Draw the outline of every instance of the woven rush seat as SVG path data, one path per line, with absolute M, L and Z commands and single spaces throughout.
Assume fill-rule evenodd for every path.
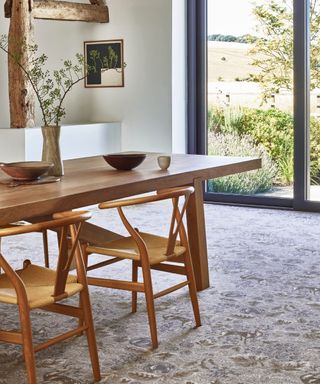
M 109 242 L 104 246 L 89 245 L 86 249 L 88 253 L 96 253 L 109 256 L 113 256 L 125 259 L 129 259 L 137 261 L 140 261 L 140 253 L 137 244 L 131 236 Z M 168 239 L 166 238 L 142 232 L 138 232 L 140 236 L 146 244 L 148 251 L 150 265 L 154 265 L 182 255 L 186 252 L 186 248 L 180 244 L 180 241 L 176 241 L 176 244 L 171 255 L 166 255 Z
M 15 271 L 25 285 L 28 303 L 30 308 L 36 308 L 52 304 L 56 301 L 53 296 L 56 278 L 56 272 L 50 269 L 31 264 L 29 264 L 23 269 Z M 5 273 L 0 276 L 0 301 L 9 304 L 17 304 L 18 301 L 16 292 L 10 280 Z M 68 275 L 65 291 L 66 297 L 71 296 L 81 291 L 83 287 L 82 284 L 77 283 L 77 277 L 72 275 Z

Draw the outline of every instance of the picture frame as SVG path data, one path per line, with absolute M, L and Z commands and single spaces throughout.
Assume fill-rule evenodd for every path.
M 124 87 L 124 69 L 125 65 L 124 60 L 124 43 L 123 39 L 118 39 L 114 40 L 109 40 L 87 41 L 84 42 L 84 52 L 85 68 L 90 68 L 90 66 L 94 66 L 96 70 L 86 72 L 84 81 L 86 88 L 111 87 Z

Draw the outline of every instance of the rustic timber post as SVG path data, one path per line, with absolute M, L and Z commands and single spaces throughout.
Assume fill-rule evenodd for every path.
M 19 57 L 19 61 L 24 68 L 28 68 L 28 51 L 25 47 L 33 43 L 33 25 L 34 19 L 61 20 L 105 23 L 109 23 L 109 12 L 105 0 L 89 0 L 90 4 L 78 3 L 66 1 L 52 0 L 6 0 L 4 6 L 5 17 L 10 19 L 10 24 L 8 38 L 8 51 Z M 21 128 L 34 126 L 35 116 L 34 99 L 35 101 L 34 93 L 30 84 L 27 80 L 25 74 L 21 68 L 16 64 L 16 60 L 8 55 L 8 62 L 9 101 L 10 107 L 10 119 L 12 128 Z
M 16 59 L 8 55 L 8 73 L 9 91 L 10 119 L 12 128 L 21 128 L 34 126 L 34 94 L 31 86 L 21 68 L 16 64 Z M 18 56 L 21 64 L 26 68 L 28 67 L 28 52 L 25 44 L 33 44 L 33 28 L 32 5 L 32 0 L 12 0 L 11 9 L 11 15 L 8 39 L 8 47 L 9 51 Z

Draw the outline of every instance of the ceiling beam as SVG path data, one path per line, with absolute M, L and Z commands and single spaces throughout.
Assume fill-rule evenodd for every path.
M 93 4 L 97 5 L 106 6 L 106 4 L 105 0 L 90 0 L 90 3 Z
M 109 22 L 109 16 L 108 7 L 105 5 L 103 0 L 90 0 L 91 4 L 75 3 L 65 1 L 43 0 L 35 0 L 33 3 L 32 14 L 35 19 L 59 20 L 72 21 L 94 22 L 105 23 Z
M 12 13 L 12 0 L 6 0 L 4 6 L 5 19 L 6 18 L 10 18 Z

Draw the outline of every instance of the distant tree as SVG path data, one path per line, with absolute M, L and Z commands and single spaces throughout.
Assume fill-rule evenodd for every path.
M 238 42 L 241 43 L 254 43 L 257 39 L 257 37 L 249 34 L 244 34 L 246 35 L 243 35 L 239 37 L 238 38 Z
M 263 95 L 264 100 L 283 90 L 292 90 L 293 84 L 293 4 L 292 0 L 260 0 L 254 9 L 254 14 L 257 20 L 257 29 L 258 35 L 263 37 L 255 39 L 254 47 L 249 51 L 253 58 L 252 65 L 260 69 L 259 74 L 251 75 L 251 79 L 260 83 L 264 90 Z M 310 35 L 311 43 L 310 51 L 311 59 L 310 72 L 311 70 L 311 89 L 320 87 L 320 5 L 319 0 L 310 0 L 311 31 Z
M 237 37 L 231 35 L 227 35 L 224 37 L 224 41 L 231 42 L 235 42 L 237 41 Z
M 250 43 L 254 42 L 257 38 L 255 36 L 249 35 L 250 34 L 240 36 L 228 35 L 217 34 L 213 34 L 208 36 L 208 40 L 211 41 L 218 41 L 231 42 L 246 43 Z

